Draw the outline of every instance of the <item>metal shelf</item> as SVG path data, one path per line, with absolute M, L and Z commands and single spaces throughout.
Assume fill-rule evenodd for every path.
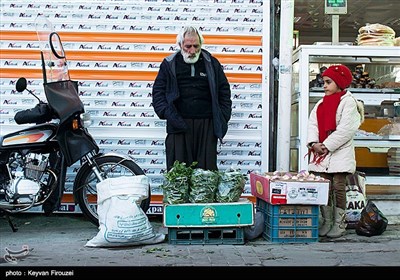
M 392 101 L 396 100 L 400 100 L 400 89 L 370 89 L 350 88 L 349 91 L 351 91 L 354 96 L 358 99 L 363 101 L 365 106 L 376 105 L 380 105 L 384 101 L 390 100 Z M 309 99 L 318 99 L 322 98 L 324 94 L 322 88 L 313 87 L 309 89 Z M 292 93 L 292 104 L 297 103 L 301 95 L 299 91 Z
M 291 134 L 296 136 L 291 137 L 290 145 L 294 157 L 297 157 L 296 162 L 296 168 L 303 170 L 307 169 L 308 164 L 306 156 L 307 150 L 306 144 L 307 138 L 307 122 L 309 115 L 311 104 L 323 97 L 323 87 L 315 87 L 309 88 L 310 70 L 310 65 L 315 63 L 320 64 L 367 64 L 371 66 L 385 67 L 389 65 L 400 67 L 400 52 L 398 47 L 362 46 L 324 45 L 302 45 L 293 52 L 293 72 L 292 97 L 291 104 L 296 105 L 292 113 L 292 121 Z M 363 88 L 350 88 L 350 90 L 356 98 L 363 101 L 365 106 L 380 106 L 383 101 L 391 101 L 400 100 L 400 89 L 384 88 L 377 88 L 373 89 Z M 378 137 L 356 137 L 354 143 L 356 147 L 366 147 L 372 152 L 386 153 L 391 148 L 400 148 L 400 137 Z M 367 176 L 367 184 L 400 186 L 400 176 L 391 176 L 383 175 L 381 176 Z
M 400 188 L 400 176 L 393 176 L 387 175 L 385 176 L 366 176 L 366 184 L 369 185 L 386 185 L 399 186 Z
M 388 137 L 384 138 L 384 137 L 379 138 L 381 139 L 369 139 L 368 137 L 362 138 L 356 138 L 354 139 L 354 143 L 355 147 L 363 147 L 367 148 L 373 153 L 387 153 L 390 148 L 396 148 L 396 147 L 400 148 L 400 136 L 397 137 L 397 140 L 394 135 L 393 140 L 384 140 L 389 138 Z
M 400 89 L 379 89 L 349 88 L 349 91 L 353 93 L 356 98 L 363 101 L 365 106 L 374 105 L 380 105 L 383 101 L 392 100 L 390 101 L 396 100 L 400 100 Z M 324 94 L 322 88 L 312 87 L 314 88 L 310 88 L 309 99 L 322 98 Z

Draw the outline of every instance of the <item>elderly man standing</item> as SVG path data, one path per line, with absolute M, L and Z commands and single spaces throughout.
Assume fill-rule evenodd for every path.
M 230 85 L 219 61 L 202 47 L 204 39 L 198 28 L 191 26 L 183 27 L 177 38 L 177 44 L 180 49 L 163 60 L 153 86 L 152 94 L 153 108 L 160 119 L 165 119 L 167 135 L 165 142 L 167 170 L 171 169 L 176 160 L 189 166 L 196 161 L 196 167 L 208 170 L 217 170 L 217 142 L 226 135 L 232 110 L 232 106 Z

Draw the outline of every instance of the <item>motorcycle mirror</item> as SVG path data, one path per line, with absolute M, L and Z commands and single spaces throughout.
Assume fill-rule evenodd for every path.
M 27 87 L 27 82 L 26 78 L 22 77 L 18 79 L 16 85 L 16 90 L 19 92 L 23 92 Z
M 16 85 L 16 90 L 19 92 L 24 92 L 22 91 L 26 90 L 31 94 L 41 103 L 41 101 L 39 97 L 34 94 L 31 90 L 27 89 L 27 82 L 26 78 L 22 77 L 18 79 Z

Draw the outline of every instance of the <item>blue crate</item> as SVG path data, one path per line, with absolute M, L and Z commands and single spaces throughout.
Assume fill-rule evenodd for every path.
M 215 245 L 226 244 L 245 244 L 244 235 L 244 227 L 218 227 L 212 228 L 208 227 L 194 228 L 172 228 L 168 227 L 168 243 L 178 245 L 202 245 L 211 244 Z
M 269 226 L 266 226 L 265 230 L 262 235 L 264 239 L 273 243 L 309 243 L 318 242 L 318 227 L 310 228 L 304 228 L 294 227 L 291 229 L 274 228 Z
M 302 217 L 319 216 L 319 205 L 304 205 L 294 204 L 274 205 L 267 202 L 261 199 L 256 198 L 256 209 L 262 212 L 271 216 L 284 216 L 289 217 L 295 215 Z
M 318 229 L 319 209 L 319 205 L 273 205 L 257 198 L 256 201 L 256 209 L 264 213 L 265 221 L 265 227 L 263 233 L 264 240 L 265 239 L 272 242 L 285 243 L 301 243 L 318 242 Z

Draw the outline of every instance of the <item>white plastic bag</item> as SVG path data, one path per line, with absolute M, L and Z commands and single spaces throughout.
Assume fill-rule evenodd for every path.
M 355 173 L 347 176 L 346 181 L 346 205 L 345 220 L 347 224 L 347 229 L 354 229 L 357 225 L 361 217 L 361 213 L 364 208 L 366 204 L 365 174 L 357 171 Z
M 99 217 L 99 231 L 97 235 L 87 242 L 85 246 L 90 247 L 108 247 L 127 246 L 159 243 L 165 241 L 165 235 L 154 232 L 153 228 L 146 215 L 140 207 L 140 201 L 148 196 L 148 178 L 144 175 L 138 175 L 140 176 L 128 177 L 109 178 L 97 184 L 97 189 L 98 201 L 97 210 Z

